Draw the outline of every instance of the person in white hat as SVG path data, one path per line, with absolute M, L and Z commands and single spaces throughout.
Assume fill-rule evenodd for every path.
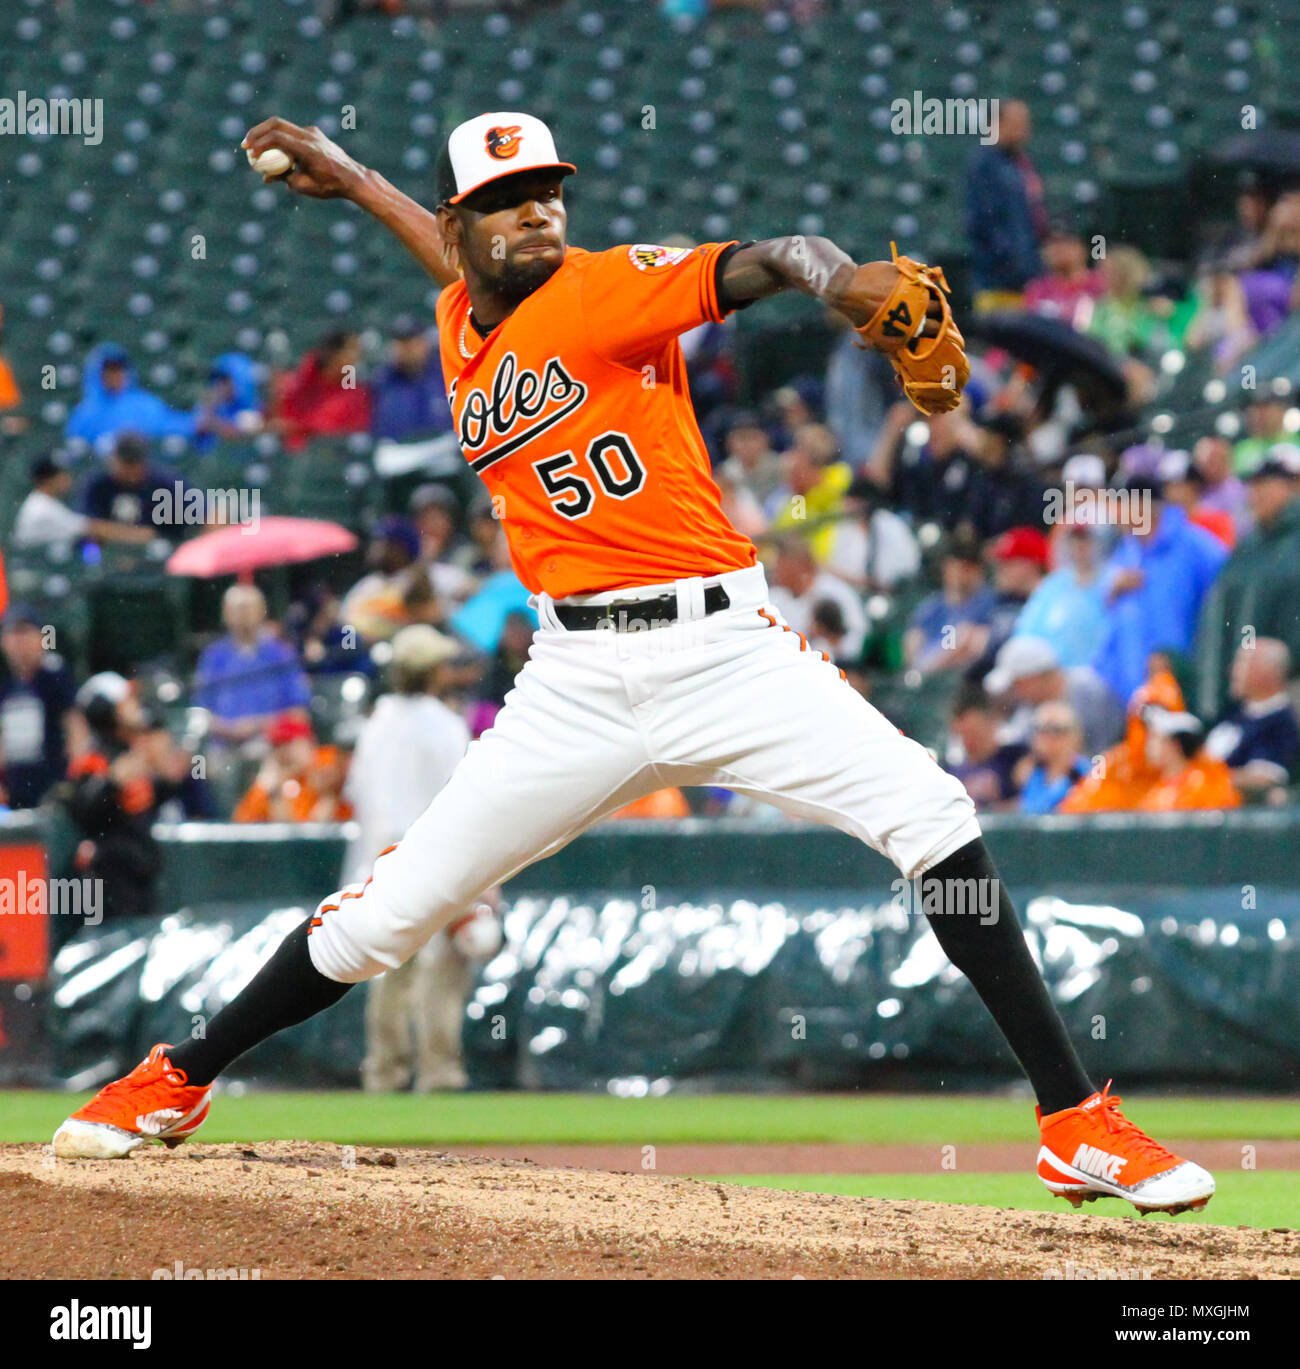
M 360 733 L 344 790 L 353 805 L 358 834 L 349 845 L 343 883 L 364 880 L 377 856 L 397 842 L 448 781 L 470 742 L 465 721 L 442 701 L 449 663 L 462 653 L 460 643 L 429 625 L 417 624 L 400 629 L 392 639 L 388 671 L 392 691 L 380 697 Z M 370 1091 L 393 1091 L 411 1086 L 418 1092 L 464 1088 L 466 1077 L 461 1057 L 460 1027 L 476 961 L 500 943 L 500 924 L 487 900 L 461 926 L 438 933 L 406 964 L 370 980 L 366 1011 L 366 1050 L 362 1070 L 363 1086 Z
M 1209 755 L 1204 748 L 1205 730 L 1199 719 L 1190 713 L 1149 706 L 1142 713 L 1147 728 L 1146 759 L 1158 778 L 1136 803 L 1136 808 L 1148 811 L 1176 811 L 1231 808 L 1240 806 L 1241 800 L 1226 763 Z
M 183 799 L 192 757 L 175 743 L 143 705 L 135 686 L 118 672 L 102 671 L 88 678 L 75 693 L 76 709 L 66 716 L 69 742 L 67 785 L 60 790 L 65 812 L 78 837 L 71 868 L 82 881 L 87 897 L 94 896 L 101 917 L 147 916 L 155 913 L 163 855 L 152 828 L 166 802 Z
M 998 651 L 993 669 L 985 676 L 984 687 L 994 697 L 1010 696 L 1020 708 L 1007 733 L 1022 736 L 1028 733 L 1033 709 L 1055 700 L 1069 704 L 1080 723 L 1087 752 L 1096 756 L 1118 740 L 1124 725 L 1123 710 L 1099 676 L 1088 665 L 1063 667 L 1052 644 L 1044 639 L 1016 633 Z

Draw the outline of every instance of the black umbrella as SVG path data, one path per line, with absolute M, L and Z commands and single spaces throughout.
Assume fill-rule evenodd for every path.
M 1210 160 L 1215 163 L 1228 165 L 1241 170 L 1251 170 L 1267 175 L 1282 177 L 1300 177 L 1300 132 L 1270 129 L 1258 131 L 1237 133 L 1217 144 L 1210 154 Z
M 1109 419 L 1127 400 L 1127 386 L 1120 359 L 1098 341 L 1081 333 L 1058 319 L 1019 311 L 999 311 L 963 319 L 961 327 L 967 337 L 999 348 L 1034 367 L 1039 377 L 1040 403 L 1049 402 L 1062 384 L 1072 383 L 1086 412 Z

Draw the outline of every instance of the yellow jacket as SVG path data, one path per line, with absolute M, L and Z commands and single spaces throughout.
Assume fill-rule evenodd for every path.
M 771 521 L 772 532 L 802 532 L 807 534 L 814 555 L 819 564 L 823 564 L 830 555 L 835 532 L 836 520 L 835 515 L 839 513 L 844 495 L 852 480 L 852 471 L 848 463 L 838 462 L 827 466 L 820 480 L 806 495 L 790 495 Z

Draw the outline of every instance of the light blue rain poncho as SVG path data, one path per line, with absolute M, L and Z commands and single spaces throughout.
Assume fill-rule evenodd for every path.
M 148 438 L 159 438 L 176 435 L 192 439 L 196 428 L 195 414 L 172 409 L 162 399 L 140 387 L 126 350 L 116 343 L 103 343 L 92 349 L 87 358 L 83 378 L 83 396 L 68 420 L 67 436 L 93 443 L 127 431 Z M 128 362 L 127 383 L 120 392 L 110 393 L 103 387 L 102 372 L 106 363 L 114 360 Z

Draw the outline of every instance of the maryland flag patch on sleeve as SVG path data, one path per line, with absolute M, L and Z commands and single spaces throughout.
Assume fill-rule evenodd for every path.
M 659 245 L 637 244 L 628 248 L 629 261 L 639 270 L 648 273 L 666 269 L 679 263 L 691 254 L 692 248 L 671 248 Z

